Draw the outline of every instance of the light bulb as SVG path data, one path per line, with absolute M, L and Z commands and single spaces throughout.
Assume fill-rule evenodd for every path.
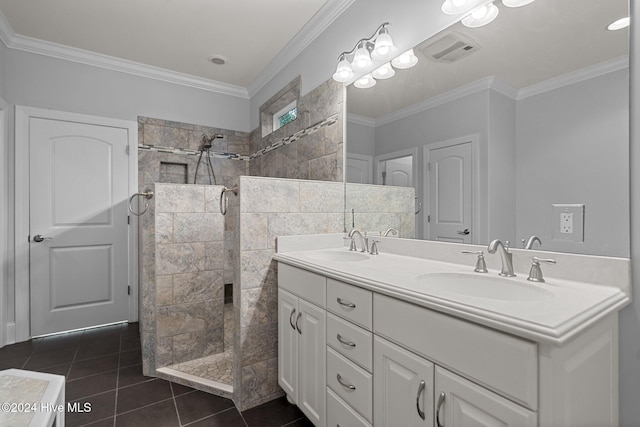
M 386 63 L 381 66 L 375 70 L 373 71 L 372 76 L 376 79 L 387 79 L 393 77 L 395 74 L 395 70 L 392 68 L 390 63 Z
M 372 76 L 371 74 L 367 74 L 354 82 L 354 86 L 358 88 L 368 88 L 372 87 L 376 85 L 376 81 Z
M 503 0 L 503 4 L 508 7 L 519 7 L 524 6 L 533 2 L 535 0 Z
M 374 49 L 371 54 L 371 57 L 376 60 L 386 60 L 392 57 L 396 53 L 397 49 L 395 48 L 391 37 L 388 33 L 387 28 L 380 29 L 380 33 L 376 39 Z
M 630 24 L 630 17 L 625 17 L 615 21 L 608 25 L 607 29 L 611 31 L 619 30 L 628 27 Z
M 442 12 L 449 15 L 454 15 L 466 13 L 473 9 L 486 0 L 445 0 L 441 7 Z
M 335 72 L 333 75 L 333 79 L 339 82 L 343 83 L 349 81 L 353 77 L 354 73 L 350 63 L 342 56 L 341 56 Z
M 418 58 L 414 53 L 413 49 L 410 49 L 392 60 L 391 63 L 394 67 L 400 69 L 404 69 L 412 67 L 418 62 Z
M 372 61 L 368 51 L 364 44 L 364 42 L 360 42 L 360 47 L 356 50 L 354 54 L 354 58 L 351 64 L 353 69 L 357 71 L 365 69 L 369 67 L 372 63 Z
M 494 20 L 498 16 L 499 10 L 493 3 L 488 3 L 474 9 L 469 15 L 462 19 L 462 24 L 467 27 L 472 28 L 480 27 L 486 25 Z

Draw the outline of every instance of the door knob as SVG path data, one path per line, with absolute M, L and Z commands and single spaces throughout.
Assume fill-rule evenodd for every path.
M 43 241 L 46 240 L 51 240 L 54 238 L 50 237 L 45 237 L 41 235 L 38 234 L 33 237 L 33 241 L 38 243 Z
M 459 230 L 458 229 L 457 234 L 462 235 L 466 235 L 470 234 L 470 230 L 468 228 L 463 230 Z

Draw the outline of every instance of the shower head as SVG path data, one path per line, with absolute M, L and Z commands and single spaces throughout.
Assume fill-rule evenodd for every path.
M 202 140 L 203 144 L 201 148 L 201 150 L 208 150 L 212 148 L 212 141 L 215 139 L 219 139 L 224 138 L 224 135 L 220 134 L 213 134 L 212 136 L 208 136 L 204 134 L 202 136 Z

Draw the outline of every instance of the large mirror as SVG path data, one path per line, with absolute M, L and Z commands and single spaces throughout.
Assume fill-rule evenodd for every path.
M 612 32 L 606 27 L 615 20 L 628 15 L 628 0 L 590 0 L 572 1 L 538 0 L 520 8 L 509 8 L 496 1 L 501 13 L 494 21 L 484 27 L 468 28 L 458 23 L 413 48 L 419 63 L 368 89 L 347 88 L 347 181 L 392 186 L 413 186 L 416 192 L 415 238 L 483 244 L 495 238 L 511 241 L 511 247 L 520 247 L 530 236 L 537 235 L 542 243 L 534 242 L 534 249 L 629 257 L 629 99 L 628 28 Z M 350 212 L 350 192 L 347 184 L 346 211 Z

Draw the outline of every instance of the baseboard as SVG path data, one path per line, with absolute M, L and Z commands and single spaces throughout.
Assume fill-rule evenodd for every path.
M 15 322 L 11 322 L 6 324 L 6 337 L 4 345 L 14 344 L 16 341 L 16 327 Z

